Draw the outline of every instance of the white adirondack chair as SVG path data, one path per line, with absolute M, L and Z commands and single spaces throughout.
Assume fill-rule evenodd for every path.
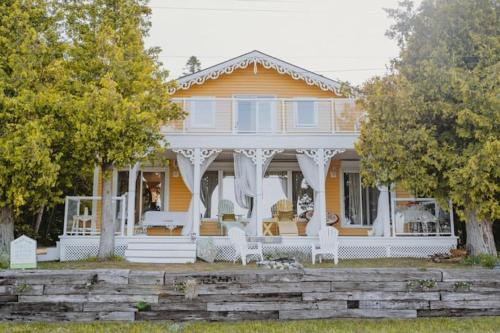
M 338 264 L 338 230 L 333 227 L 327 227 L 319 232 L 319 248 L 317 248 L 315 244 L 312 244 L 312 264 L 315 264 L 316 256 L 320 255 L 319 256 L 319 261 L 321 264 L 322 255 L 329 254 L 333 255 L 334 259 L 334 265 Z
M 228 236 L 231 244 L 235 250 L 235 254 L 233 262 L 235 262 L 241 256 L 242 265 L 246 266 L 247 260 L 248 255 L 254 255 L 260 257 L 260 260 L 263 260 L 262 245 L 261 243 L 256 243 L 258 248 L 249 248 L 249 244 L 246 239 L 245 232 L 238 228 L 231 228 L 228 232 Z

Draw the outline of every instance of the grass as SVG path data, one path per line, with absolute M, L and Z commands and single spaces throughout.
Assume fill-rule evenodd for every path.
M 225 323 L 210 323 L 206 322 L 192 323 L 183 323 L 179 324 L 166 322 L 114 323 L 0 323 L 0 331 L 12 333 L 28 332 L 45 333 L 51 332 L 58 333 L 70 332 L 75 333 L 108 333 L 117 332 L 124 333 L 128 332 L 133 333 L 145 332 L 152 333 L 193 333 L 197 332 L 210 333 L 227 333 L 231 332 L 246 333 L 254 332 L 287 333 L 311 332 L 318 333 L 341 333 L 381 332 L 390 333 L 410 332 L 417 333 L 431 333 L 435 332 L 444 333 L 461 332 L 476 333 L 500 332 L 500 317 L 483 317 L 481 318 L 442 318 L 402 320 L 320 320 L 298 321 L 256 321 Z
M 117 260 L 99 261 L 92 258 L 90 260 L 63 262 L 42 262 L 38 263 L 38 269 L 87 269 L 108 268 L 142 270 L 163 270 L 171 272 L 216 271 L 228 271 L 252 269 L 259 269 L 254 262 L 246 266 L 242 266 L 241 263 L 222 262 L 210 263 L 199 261 L 193 264 L 152 264 L 132 263 L 122 260 Z M 380 259 L 341 260 L 336 266 L 331 262 L 324 262 L 320 264 L 313 265 L 310 263 L 303 263 L 306 268 L 382 268 L 386 267 L 401 268 L 418 268 L 422 269 L 441 268 L 472 268 L 473 266 L 461 263 L 435 263 L 426 259 L 402 258 L 384 258 Z

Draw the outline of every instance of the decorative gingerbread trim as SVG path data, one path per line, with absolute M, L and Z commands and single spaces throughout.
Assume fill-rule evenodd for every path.
M 254 65 L 254 72 L 258 63 L 267 69 L 274 69 L 280 74 L 284 74 L 288 75 L 295 80 L 303 80 L 309 85 L 318 87 L 324 91 L 332 91 L 339 96 L 340 83 L 336 81 L 288 63 L 279 59 L 270 56 L 258 51 L 251 52 L 198 72 L 193 74 L 182 77 L 177 80 L 177 86 L 169 89 L 169 93 L 173 94 L 178 90 L 185 90 L 194 85 L 200 85 L 204 83 L 208 80 L 216 79 L 225 74 L 229 74 L 238 69 L 242 69 L 246 68 L 250 65 Z

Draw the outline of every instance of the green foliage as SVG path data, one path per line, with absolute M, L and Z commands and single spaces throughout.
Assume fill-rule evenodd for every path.
M 148 34 L 150 10 L 145 1 L 137 0 L 100 0 L 85 2 L 68 0 L 65 9 L 69 44 L 67 65 L 72 79 L 70 84 L 72 116 L 72 121 L 75 125 L 74 148 L 89 164 L 123 166 L 132 164 L 160 149 L 162 138 L 160 128 L 165 122 L 182 116 L 180 110 L 170 101 L 168 91 L 172 84 L 166 83 L 167 72 L 162 71 L 158 59 L 159 49 L 145 49 L 143 39 Z
M 415 280 L 407 281 L 407 290 L 408 292 L 421 291 L 427 291 L 433 289 L 436 285 L 436 281 L 432 279 L 428 280 Z
M 197 57 L 195 56 L 190 56 L 185 65 L 183 75 L 187 75 L 192 74 L 196 72 L 201 70 L 201 63 Z
M 6 269 L 10 267 L 10 265 L 9 256 L 7 252 L 3 251 L 0 248 L 0 269 Z
M 109 263 L 110 262 L 120 262 L 125 261 L 125 258 L 121 256 L 117 255 L 113 255 L 109 257 L 103 259 L 96 256 L 90 256 L 84 259 L 78 261 L 81 262 L 90 262 L 88 263 L 97 262 L 102 262 L 104 261 Z
M 388 35 L 397 40 L 401 49 L 399 57 L 393 61 L 393 73 L 389 76 L 370 80 L 363 86 L 364 94 L 360 101 L 368 112 L 369 121 L 362 126 L 360 140 L 357 149 L 362 159 L 362 176 L 366 184 L 399 182 L 418 196 L 436 197 L 446 208 L 445 202 L 451 198 L 461 218 L 470 219 L 470 214 L 477 216 L 478 220 L 490 222 L 500 219 L 500 111 L 500 79 L 500 27 L 497 16 L 498 8 L 494 1 L 483 0 L 471 1 L 467 0 L 439 1 L 424 0 L 416 11 L 410 1 L 402 2 L 400 8 L 387 11 L 395 21 Z
M 143 301 L 139 301 L 135 306 L 138 311 L 150 311 L 151 309 L 151 305 L 148 303 Z
M 483 267 L 492 269 L 493 268 L 499 263 L 500 263 L 499 257 L 495 255 L 485 254 L 480 254 L 476 256 L 469 256 L 463 259 L 462 263 L 465 265 L 475 266 L 479 266 L 479 265 Z

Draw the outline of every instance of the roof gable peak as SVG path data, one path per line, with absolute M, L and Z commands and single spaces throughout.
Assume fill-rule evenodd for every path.
M 325 91 L 331 91 L 339 95 L 340 84 L 339 82 L 325 77 L 266 54 L 257 50 L 252 51 L 199 71 L 195 73 L 184 76 L 177 79 L 177 86 L 171 89 L 169 93 L 173 93 L 178 90 L 185 90 L 194 85 L 200 85 L 204 83 L 208 80 L 216 79 L 225 74 L 231 74 L 234 70 L 247 68 L 250 65 L 255 65 L 259 64 L 268 69 L 274 69 L 280 74 L 285 74 L 296 80 L 303 80 L 307 85 L 316 86 Z

